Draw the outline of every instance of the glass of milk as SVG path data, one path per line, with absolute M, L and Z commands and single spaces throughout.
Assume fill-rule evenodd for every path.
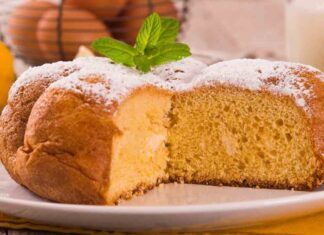
M 298 62 L 311 65 L 324 71 L 324 0 L 291 0 L 286 2 L 286 37 L 287 59 L 291 61 Z

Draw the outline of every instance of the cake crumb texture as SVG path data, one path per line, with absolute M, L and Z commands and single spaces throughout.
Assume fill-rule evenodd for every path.
M 168 172 L 171 179 L 178 181 L 183 180 L 188 183 L 201 183 L 231 185 L 305 189 L 310 189 L 319 184 L 318 175 L 322 166 L 313 149 L 312 132 L 305 115 L 291 100 L 284 97 L 274 97 L 270 92 L 255 92 L 238 88 L 222 86 L 217 86 L 216 88 L 208 87 L 199 88 L 191 91 L 178 94 L 173 97 L 172 108 L 170 114 L 171 126 L 169 130 L 168 144 L 170 148 L 170 160 L 168 164 Z

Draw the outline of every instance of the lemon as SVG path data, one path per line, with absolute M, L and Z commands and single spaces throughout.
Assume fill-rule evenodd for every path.
M 8 92 L 11 86 L 15 79 L 14 69 L 13 62 L 13 57 L 8 49 L 3 42 L 0 41 L 0 112 L 5 105 L 7 101 Z

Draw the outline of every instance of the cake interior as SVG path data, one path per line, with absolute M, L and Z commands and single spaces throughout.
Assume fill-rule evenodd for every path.
M 269 188 L 289 188 L 302 189 L 313 188 L 316 184 L 317 159 L 312 150 L 311 131 L 307 125 L 305 115 L 290 99 L 261 92 L 254 92 L 237 88 L 224 87 L 212 88 L 201 88 L 173 95 L 154 89 L 143 88 L 135 92 L 120 105 L 114 117 L 114 121 L 119 130 L 119 134 L 114 135 L 111 162 L 109 187 L 106 193 L 107 203 L 112 205 L 120 198 L 128 199 L 135 192 L 142 192 L 164 181 L 239 186 L 257 186 Z
M 141 192 L 156 185 L 165 178 L 166 174 L 168 151 L 165 145 L 167 134 L 167 125 L 168 119 L 167 114 L 171 106 L 170 94 L 162 91 L 158 91 L 154 88 L 143 88 L 133 93 L 127 100 L 122 103 L 114 117 L 114 121 L 118 128 L 120 133 L 114 136 L 113 141 L 109 186 L 106 195 L 109 204 L 113 203 L 120 198 L 129 198 L 134 191 Z
M 176 95 L 172 99 L 172 108 L 170 112 L 170 128 L 168 132 L 168 145 L 170 153 L 167 171 L 172 181 L 182 181 L 190 183 L 200 183 L 249 186 L 272 187 L 281 188 L 294 187 L 298 189 L 310 188 L 315 184 L 313 175 L 316 171 L 318 163 L 312 149 L 311 136 L 311 131 L 307 125 L 304 115 L 291 100 L 283 97 L 276 97 L 267 93 L 258 93 L 241 89 L 220 87 L 216 89 L 201 88 Z

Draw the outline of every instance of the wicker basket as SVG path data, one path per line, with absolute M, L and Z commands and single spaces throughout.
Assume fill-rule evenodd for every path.
M 82 45 L 89 46 L 92 40 L 100 36 L 111 36 L 129 43 L 133 43 L 138 30 L 145 17 L 154 11 L 158 12 L 161 16 L 177 17 L 183 24 L 186 20 L 188 9 L 188 0 L 98 0 L 94 1 L 84 0 L 48 0 L 13 0 L 9 1 L 5 0 L 0 0 L 1 9 L 0 16 L 1 23 L 2 39 L 10 46 L 16 57 L 23 59 L 27 63 L 33 65 L 37 65 L 47 62 L 52 62 L 60 60 L 69 60 L 74 57 L 77 52 L 78 47 Z M 108 2 L 124 2 L 124 5 L 118 9 L 116 4 L 112 5 Z M 98 2 L 102 5 L 88 7 L 90 2 Z M 107 6 L 103 6 L 104 2 L 107 1 Z

